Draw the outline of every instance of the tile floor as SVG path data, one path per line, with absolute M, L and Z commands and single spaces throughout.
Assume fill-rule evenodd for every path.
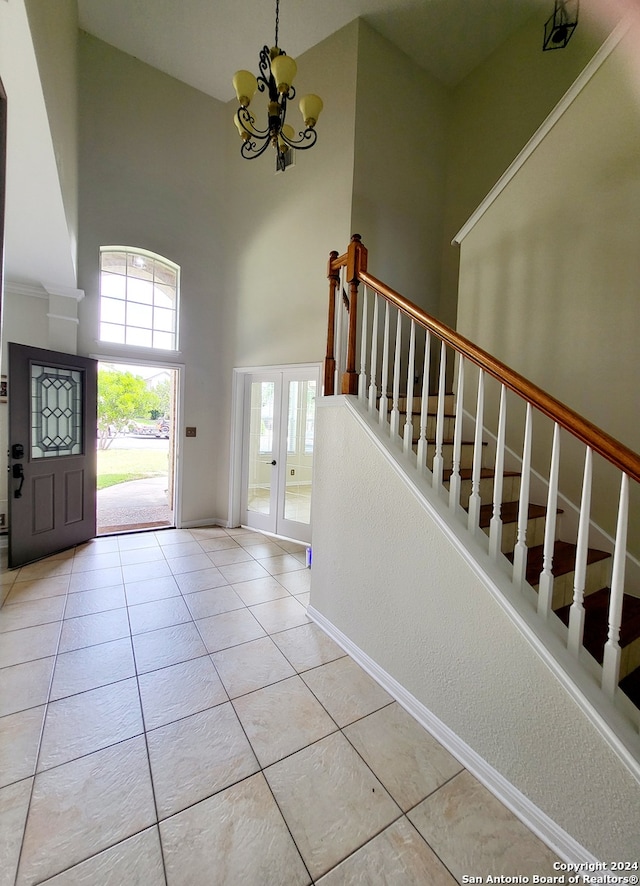
M 200 886 L 218 884 L 261 886 L 372 884 L 456 884 L 465 876 L 551 874 L 554 856 L 306 616 L 310 579 L 302 547 L 247 531 L 212 528 L 103 537 L 72 551 L 12 572 L 2 569 L 4 605 L 0 612 L 0 886 L 45 883 L 57 886 Z

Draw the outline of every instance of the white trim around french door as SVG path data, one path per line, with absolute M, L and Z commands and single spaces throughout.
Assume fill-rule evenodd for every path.
M 307 543 L 311 542 L 311 500 L 314 433 L 315 398 L 319 389 L 319 364 L 234 369 L 234 431 L 231 491 L 231 523 Z

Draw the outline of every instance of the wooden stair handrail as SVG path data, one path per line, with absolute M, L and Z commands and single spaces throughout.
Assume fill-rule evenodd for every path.
M 640 455 L 607 433 L 520 374 L 449 327 L 429 315 L 390 287 L 380 281 L 367 271 L 367 251 L 361 243 L 360 236 L 356 234 L 352 238 L 348 252 L 340 256 L 333 252 L 329 264 L 329 274 L 335 274 L 343 266 L 348 267 L 350 284 L 361 282 L 377 293 L 423 327 L 432 332 L 452 348 L 510 389 L 635 481 L 640 483 Z M 355 366 L 355 352 L 352 361 Z

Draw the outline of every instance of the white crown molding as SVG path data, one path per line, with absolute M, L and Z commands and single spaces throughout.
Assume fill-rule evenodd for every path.
M 79 325 L 79 318 L 70 317 L 58 314 L 52 313 L 48 313 L 47 316 L 48 319 L 52 319 L 64 321 L 72 323 Z
M 4 289 L 7 294 L 32 297 L 43 299 L 48 299 L 49 296 L 46 290 L 39 284 L 27 284 L 9 281 L 7 280 L 4 285 Z
M 500 178 L 453 239 L 452 244 L 460 244 L 523 166 L 580 94 L 595 74 L 628 32 L 632 23 L 632 19 L 629 15 L 618 24 L 565 94 Z
M 72 299 L 79 303 L 85 296 L 84 290 L 48 283 L 44 283 L 43 286 L 48 294 Z

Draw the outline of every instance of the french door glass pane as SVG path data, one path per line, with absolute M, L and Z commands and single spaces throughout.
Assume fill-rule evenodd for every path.
M 74 369 L 65 369 L 40 365 L 34 363 L 31 367 L 31 386 L 32 436 L 31 455 L 32 459 L 81 454 L 83 450 L 82 429 L 82 373 Z
M 271 494 L 273 473 L 273 428 L 275 393 L 275 381 L 256 381 L 251 383 L 251 398 L 249 440 L 248 486 L 247 510 L 266 515 L 271 513 Z
M 315 409 L 316 381 L 293 381 L 289 383 L 287 394 L 288 409 L 287 416 L 287 453 L 284 504 L 284 519 L 306 524 L 310 524 L 313 448 L 313 440 Z

